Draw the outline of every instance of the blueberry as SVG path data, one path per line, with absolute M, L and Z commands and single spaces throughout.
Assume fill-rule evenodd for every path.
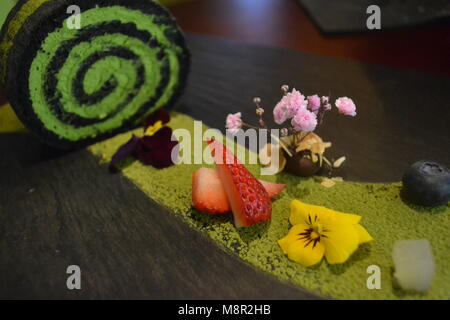
M 409 167 L 403 176 L 403 196 L 409 201 L 416 204 L 430 207 L 444 205 L 448 203 L 450 199 L 450 170 L 438 163 L 431 161 L 421 160 Z

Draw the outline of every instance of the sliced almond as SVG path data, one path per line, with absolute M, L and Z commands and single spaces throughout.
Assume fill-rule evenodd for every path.
M 337 183 L 331 179 L 327 178 L 324 178 L 322 182 L 321 181 L 321 185 L 327 188 L 330 188 L 332 187 Z
M 345 156 L 344 156 L 340 158 L 335 161 L 334 160 L 333 166 L 334 168 L 338 168 L 345 162 L 346 158 Z

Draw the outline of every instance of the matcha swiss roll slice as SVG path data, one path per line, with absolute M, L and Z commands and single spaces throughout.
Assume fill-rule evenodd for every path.
M 82 146 L 130 129 L 141 123 L 142 118 L 160 108 L 172 106 L 184 89 L 189 68 L 190 58 L 183 35 L 171 15 L 158 4 L 150 0 L 51 0 L 20 0 L 10 13 L 2 28 L 0 43 L 0 79 L 11 104 L 18 116 L 30 130 L 36 134 L 46 143 L 62 148 L 72 148 Z

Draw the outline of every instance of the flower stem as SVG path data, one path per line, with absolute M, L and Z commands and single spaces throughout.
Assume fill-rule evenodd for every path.
M 259 130 L 260 128 L 244 122 L 242 120 L 242 125 L 247 127 Z
M 270 132 L 271 137 L 275 139 L 286 152 L 291 158 L 293 155 L 290 151 L 286 144 L 277 137 L 271 133 Z M 258 130 L 261 129 L 257 127 L 246 123 L 244 122 L 242 122 L 242 125 L 251 128 Z

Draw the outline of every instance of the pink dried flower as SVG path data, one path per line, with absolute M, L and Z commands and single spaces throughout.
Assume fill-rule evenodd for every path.
M 300 109 L 291 122 L 293 127 L 296 131 L 310 132 L 314 131 L 317 125 L 317 119 L 316 115 L 312 112 L 306 109 Z
M 347 97 L 341 97 L 336 100 L 335 104 L 341 114 L 346 115 L 352 116 L 356 116 L 356 106 L 353 101 L 353 100 Z
M 240 112 L 233 114 L 229 114 L 226 119 L 226 128 L 233 134 L 237 133 L 238 130 L 242 127 L 241 112 Z
M 282 124 L 287 120 L 295 116 L 299 109 L 306 108 L 307 104 L 307 100 L 305 98 L 300 92 L 293 88 L 292 92 L 286 94 L 275 107 L 273 112 L 274 114 L 274 119 L 277 124 Z
M 308 102 L 309 101 L 305 100 L 305 96 L 303 95 L 298 91 L 294 88 L 291 93 L 288 93 L 289 104 L 289 108 L 293 116 L 296 114 L 299 109 L 308 107 L 307 106 Z
M 287 96 L 285 96 L 280 100 L 282 101 L 278 102 L 273 111 L 274 119 L 274 120 L 277 124 L 281 124 L 285 122 L 289 117 L 289 114 L 287 108 L 287 100 L 288 100 Z
M 321 100 L 317 94 L 315 95 L 309 96 L 307 97 L 308 101 L 308 108 L 312 111 L 317 114 L 317 113 L 320 108 L 321 104 Z

